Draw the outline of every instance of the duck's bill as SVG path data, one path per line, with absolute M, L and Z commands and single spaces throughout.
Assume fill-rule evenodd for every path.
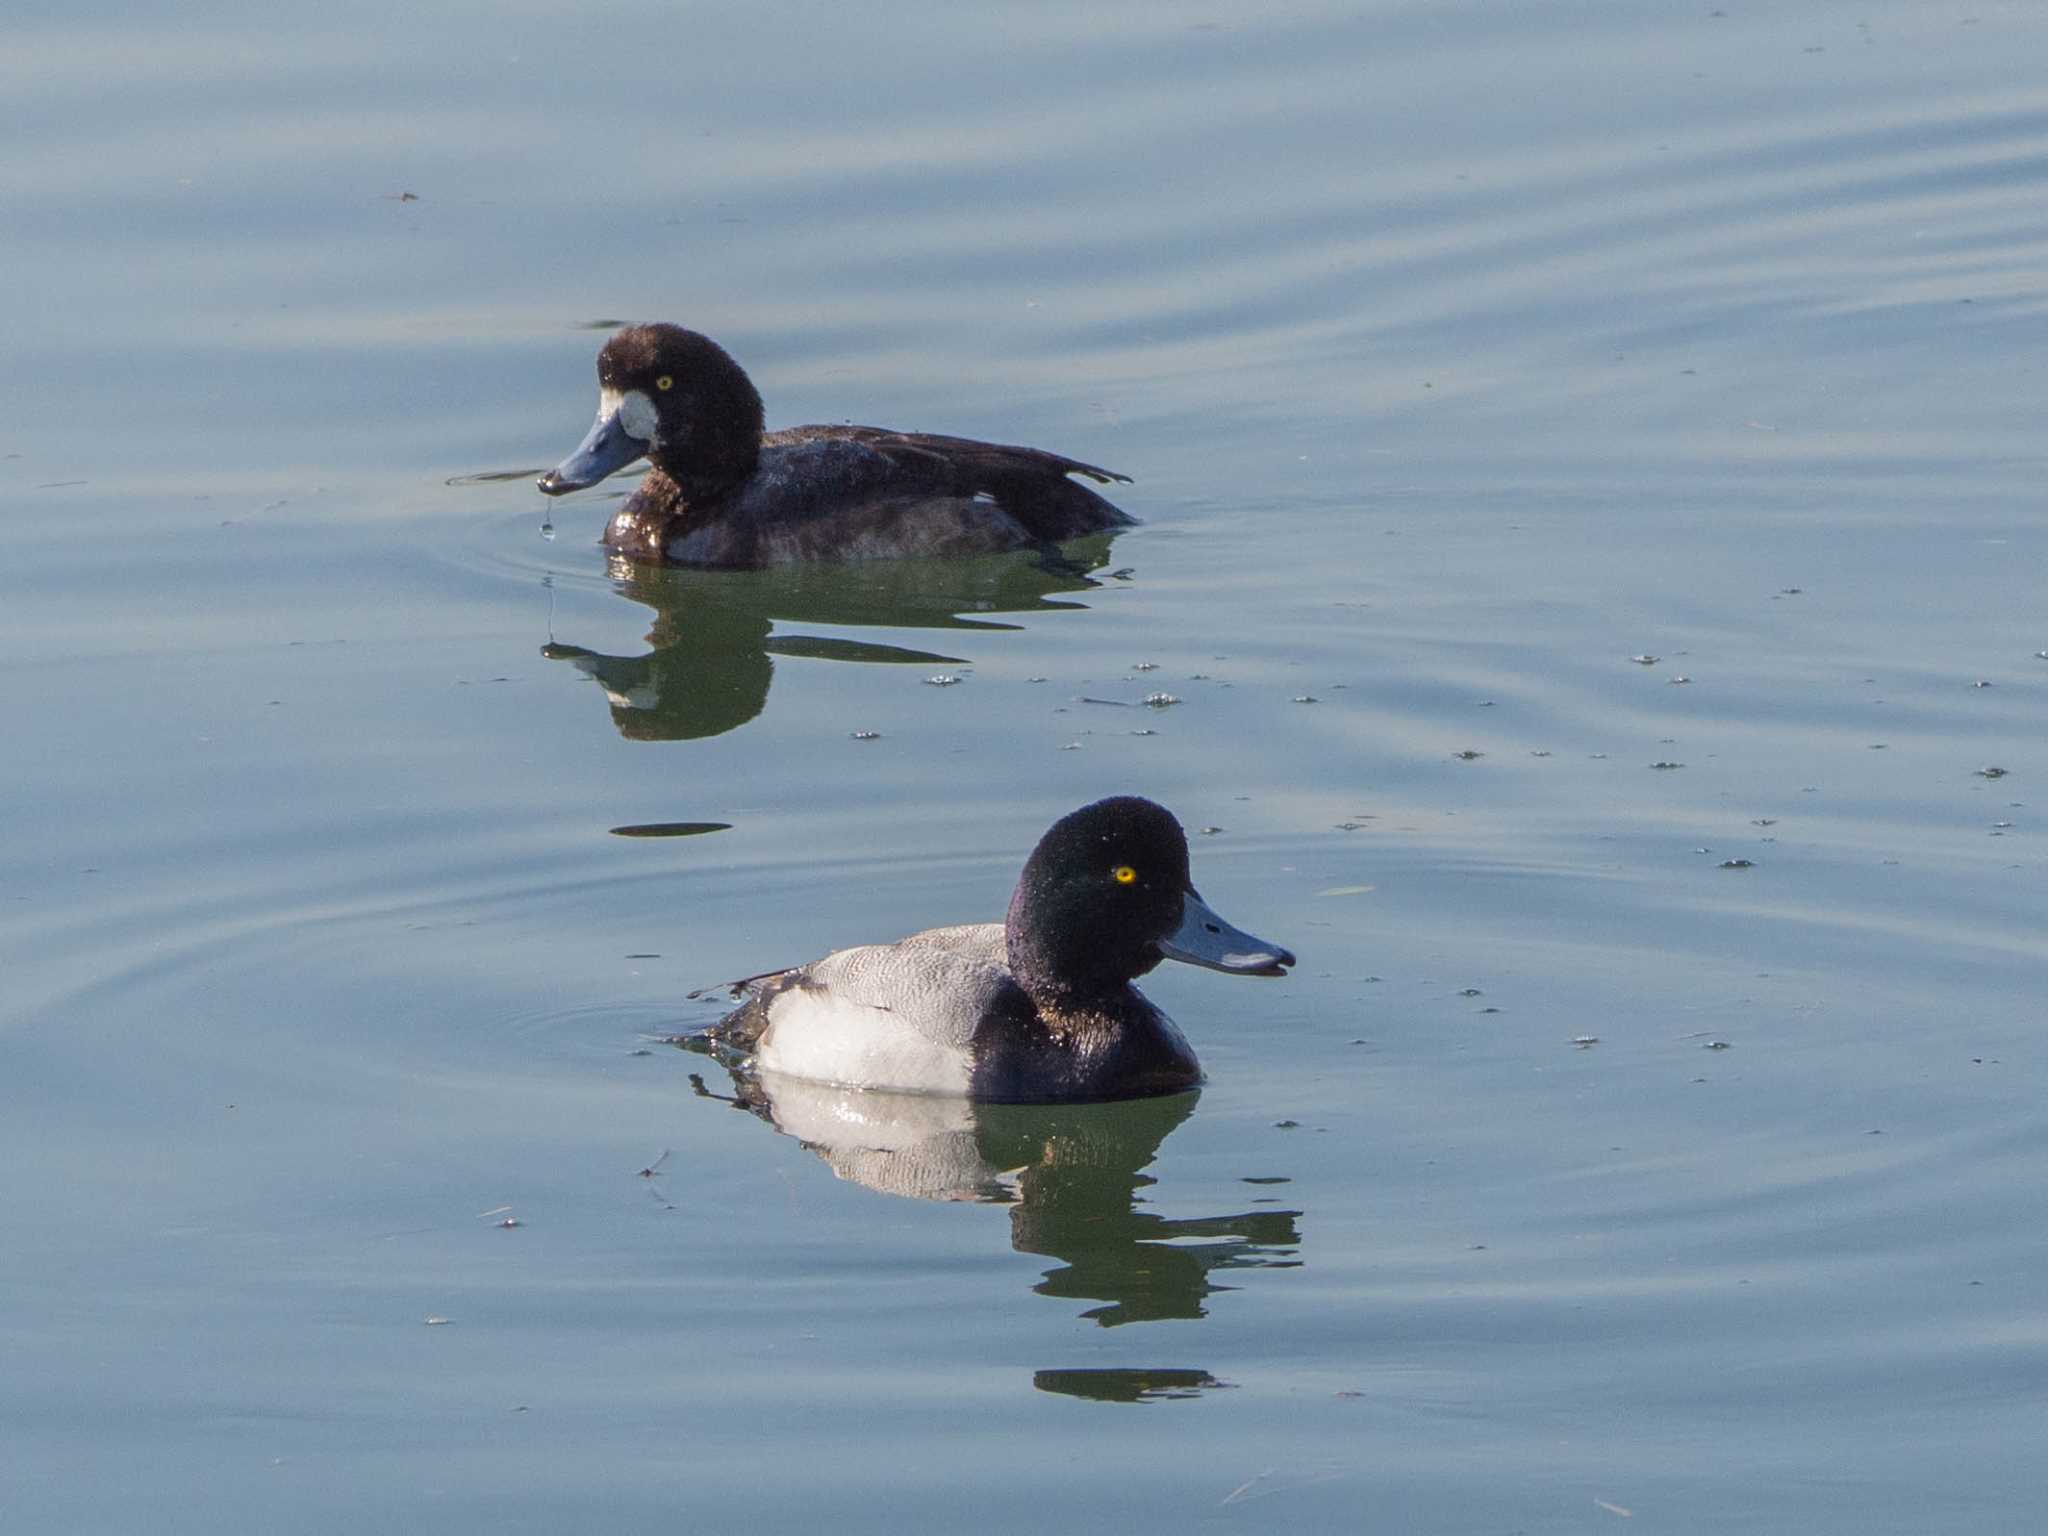
M 622 408 L 614 407 L 608 410 L 601 408 L 596 421 L 582 442 L 572 454 L 538 480 L 538 488 L 547 495 L 560 495 L 592 486 L 644 455 L 650 446 L 649 442 L 628 432 L 622 421 Z
M 1183 922 L 1174 933 L 1159 941 L 1159 950 L 1168 958 L 1229 973 L 1262 976 L 1280 976 L 1297 961 L 1291 952 L 1239 929 L 1220 916 L 1191 889 L 1185 893 Z

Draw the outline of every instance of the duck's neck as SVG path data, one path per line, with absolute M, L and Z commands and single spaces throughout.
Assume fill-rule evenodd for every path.
M 1119 1000 L 1129 993 L 1134 968 L 1127 957 L 1117 955 L 1092 932 L 1074 932 L 1061 939 L 1059 926 L 1024 921 L 1020 900 L 1014 903 L 1006 927 L 1006 958 L 1012 975 L 1048 1018 L 1057 1015 L 1087 1015 L 1103 1002 Z

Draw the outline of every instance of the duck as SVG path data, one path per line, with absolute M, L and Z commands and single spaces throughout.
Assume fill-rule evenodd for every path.
M 645 456 L 652 467 L 610 521 L 602 542 L 620 556 L 648 563 L 751 569 L 804 561 L 977 555 L 1032 548 L 1048 551 L 1065 540 L 1134 524 L 1133 518 L 1076 479 L 1128 484 L 1129 476 L 1038 449 L 857 425 L 809 425 L 765 433 L 762 399 L 743 369 L 722 347 L 701 333 L 666 323 L 631 325 L 610 336 L 598 355 L 599 407 L 596 420 L 576 451 L 537 480 L 542 493 L 555 497 L 592 486 Z
M 938 927 L 889 943 L 840 949 L 812 962 L 726 984 L 742 1004 L 700 1034 L 706 1046 L 758 1073 L 862 1089 L 948 1095 L 986 1103 L 1055 1103 L 1139 1098 L 1187 1091 L 1203 1080 L 1197 1057 L 1176 1024 L 1131 984 L 1167 958 L 1235 975 L 1278 977 L 1297 962 L 1290 951 L 1232 926 L 1199 895 L 1191 881 L 1187 840 L 1172 814 L 1148 798 L 1121 794 L 1086 805 L 1056 820 L 1027 858 L 1003 922 Z

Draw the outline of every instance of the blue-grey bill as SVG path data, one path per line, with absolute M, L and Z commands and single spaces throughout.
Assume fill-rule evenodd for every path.
M 1191 889 L 1185 893 L 1183 921 L 1173 934 L 1159 941 L 1159 950 L 1168 958 L 1234 974 L 1277 976 L 1284 974 L 1284 968 L 1297 963 L 1291 951 L 1242 931 L 1220 916 Z
M 645 454 L 650 444 L 629 434 L 621 423 L 619 410 L 601 412 L 586 437 L 572 454 L 538 480 L 538 488 L 547 495 L 560 495 L 592 486 Z

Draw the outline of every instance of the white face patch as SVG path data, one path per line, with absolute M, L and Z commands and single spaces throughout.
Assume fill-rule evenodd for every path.
M 625 392 L 610 389 L 601 389 L 599 413 L 601 419 L 615 413 L 623 430 L 637 441 L 653 443 L 659 440 L 659 415 L 649 395 L 637 390 Z

